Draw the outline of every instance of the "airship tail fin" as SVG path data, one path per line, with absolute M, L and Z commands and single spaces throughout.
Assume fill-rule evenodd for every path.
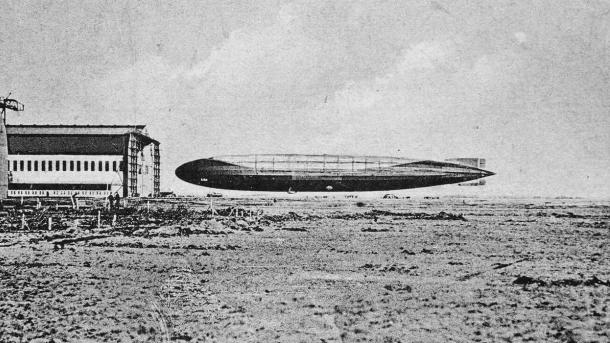
M 485 169 L 486 167 L 486 160 L 483 158 L 451 158 L 444 161 L 449 162 L 450 162 L 459 164 L 467 166 L 481 169 Z
M 485 170 L 486 168 L 486 160 L 483 158 L 452 158 L 444 160 L 447 162 L 455 163 L 467 166 Z M 468 182 L 457 184 L 460 186 L 484 186 L 487 180 L 481 179 L 470 182 Z
M 458 186 L 485 186 L 486 184 L 486 180 L 482 179 L 478 180 L 469 182 L 459 183 Z

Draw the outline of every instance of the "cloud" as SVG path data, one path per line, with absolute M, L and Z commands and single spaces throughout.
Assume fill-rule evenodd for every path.
M 402 60 L 397 67 L 399 73 L 404 73 L 411 70 L 418 69 L 427 69 L 429 70 L 437 68 L 448 62 L 448 59 L 453 56 L 455 52 L 455 48 L 451 42 L 445 41 L 425 41 L 419 43 L 402 52 Z
M 192 90 L 191 95 L 205 97 L 208 104 L 225 110 L 247 107 L 252 111 L 268 109 L 271 103 L 276 106 L 281 105 L 291 108 L 303 106 L 309 101 L 307 94 L 319 84 L 321 71 L 324 67 L 322 60 L 322 43 L 305 35 L 292 7 L 285 6 L 278 12 L 275 22 L 271 25 L 255 30 L 237 30 L 231 33 L 226 41 L 211 52 L 209 56 L 184 74 L 184 78 Z
M 515 32 L 514 35 L 515 38 L 519 44 L 523 44 L 527 42 L 528 40 L 528 39 L 527 35 L 523 32 Z
M 473 112 L 482 102 L 483 98 L 514 81 L 520 61 L 520 57 L 511 52 L 483 54 L 477 55 L 471 53 L 465 44 L 459 49 L 461 42 L 442 40 L 420 42 L 402 51 L 401 57 L 393 68 L 384 74 L 371 79 L 348 83 L 342 88 L 337 90 L 331 98 L 331 103 L 318 107 L 328 118 L 337 117 L 341 122 L 350 121 L 359 122 L 373 117 L 376 123 L 384 123 L 388 125 L 405 123 L 416 124 L 435 117 L 454 124 L 453 118 L 458 118 L 465 113 L 465 118 L 472 117 L 460 110 Z M 459 110 L 449 117 L 445 111 L 449 108 Z M 344 117 L 349 113 L 352 118 Z

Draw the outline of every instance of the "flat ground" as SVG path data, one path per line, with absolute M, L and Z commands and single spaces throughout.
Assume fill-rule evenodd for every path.
M 140 205 L 138 212 L 122 210 L 112 228 L 111 213 L 101 212 L 101 228 L 97 228 L 96 210 L 76 212 L 34 210 L 26 214 L 42 224 L 22 230 L 17 223 L 23 210 L 10 210 L 0 232 L 0 342 L 198 341 L 221 342 L 346 342 L 539 341 L 608 342 L 610 329 L 610 203 L 568 199 L 495 200 L 442 198 L 438 199 L 336 200 L 325 199 L 261 201 L 219 199 L 215 207 L 223 215 L 211 219 L 204 202 L 178 201 Z M 258 218 L 234 218 L 230 206 L 264 211 Z M 46 231 L 46 214 L 63 225 Z M 94 236 L 110 237 L 62 244 L 62 240 Z

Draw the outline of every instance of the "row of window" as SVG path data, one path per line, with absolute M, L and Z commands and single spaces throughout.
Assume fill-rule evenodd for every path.
M 64 160 L 60 161 L 42 160 L 43 161 L 33 160 L 15 160 L 11 161 L 8 161 L 8 170 L 11 171 L 77 171 L 107 171 L 123 171 L 123 162 L 115 161 L 74 161 L 72 160 L 68 161 Z
M 86 191 L 80 190 L 76 191 L 72 190 L 52 190 L 48 191 L 44 190 L 9 190 L 8 195 L 11 196 L 70 196 L 77 192 L 80 197 L 93 196 L 102 196 L 104 197 L 110 194 L 112 194 L 115 192 L 109 191 Z

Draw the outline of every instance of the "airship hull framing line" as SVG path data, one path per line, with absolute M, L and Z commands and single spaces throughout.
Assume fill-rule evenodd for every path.
M 194 184 L 207 187 L 233 190 L 298 192 L 340 192 L 363 191 L 383 191 L 424 187 L 465 182 L 492 175 L 494 173 L 475 167 L 457 163 L 389 157 L 326 155 L 229 155 L 196 160 L 184 164 L 176 169 L 176 176 L 182 180 Z

